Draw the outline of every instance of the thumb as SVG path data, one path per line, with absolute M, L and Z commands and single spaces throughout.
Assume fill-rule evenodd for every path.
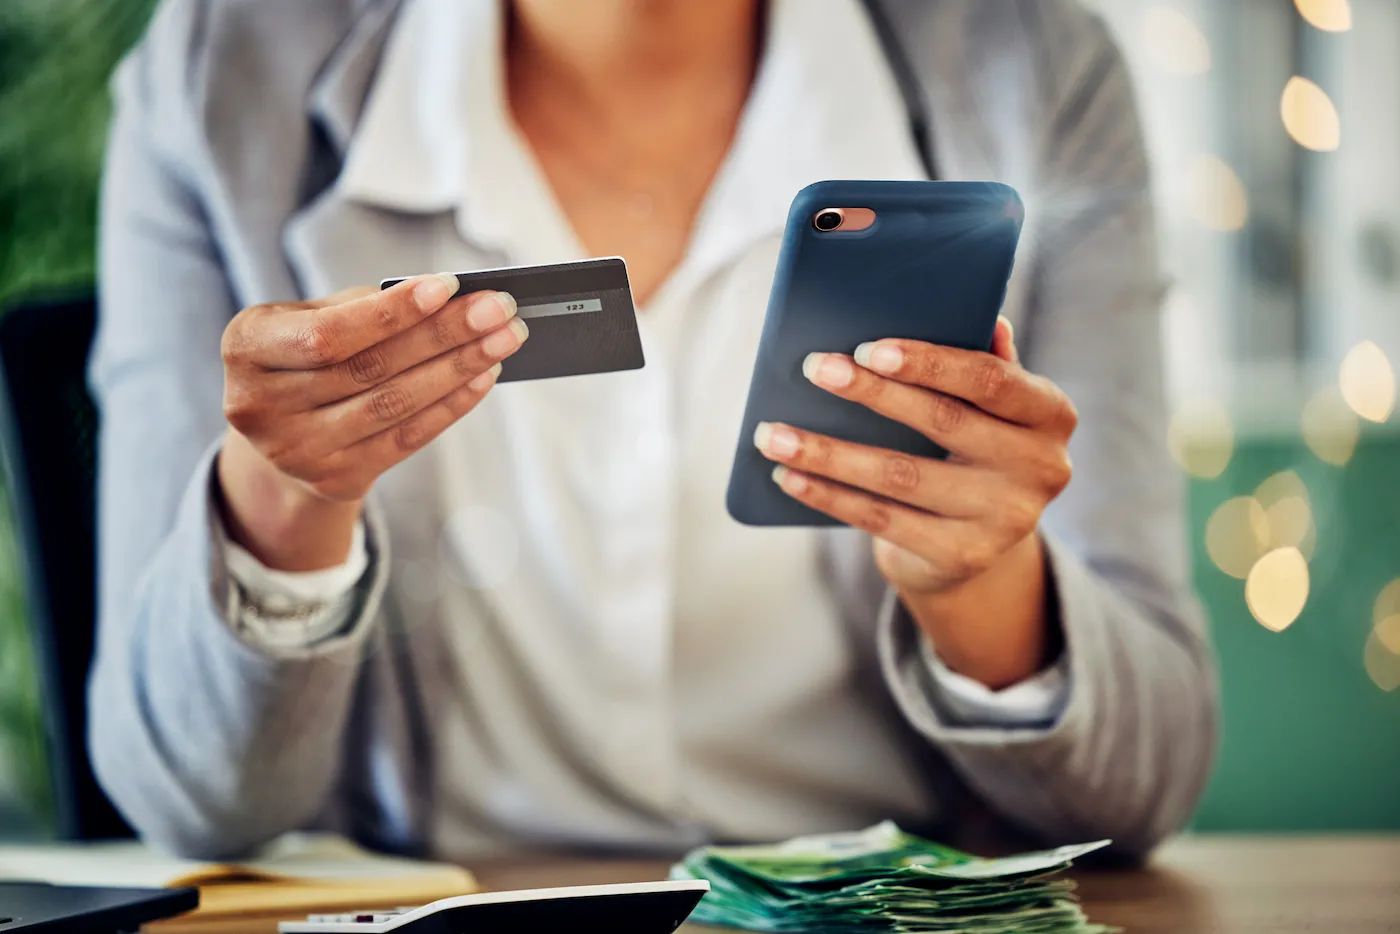
M 999 316 L 994 332 L 991 351 L 996 356 L 1010 363 L 1019 363 L 1019 354 L 1015 345 L 1013 328 L 1009 320 L 1003 316 Z

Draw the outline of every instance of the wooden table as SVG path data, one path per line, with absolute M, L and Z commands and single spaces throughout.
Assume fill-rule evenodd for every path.
M 1134 934 L 1368 934 L 1400 931 L 1400 836 L 1348 837 L 1314 836 L 1190 836 L 1165 845 L 1146 869 L 1076 871 L 1086 911 L 1094 921 L 1121 926 Z M 659 862 L 551 861 L 526 864 L 478 863 L 472 867 L 484 885 L 495 890 L 558 885 L 664 879 L 667 865 Z

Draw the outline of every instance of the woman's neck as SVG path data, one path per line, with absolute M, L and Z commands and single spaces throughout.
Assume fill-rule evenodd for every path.
M 510 109 L 583 247 L 592 255 L 624 255 L 636 298 L 643 303 L 681 260 L 699 207 L 733 140 L 754 77 L 759 47 L 761 0 L 514 0 L 508 35 L 507 86 Z
M 513 0 L 511 6 L 510 55 L 516 64 L 527 64 L 535 80 L 572 99 L 573 104 L 594 112 L 647 110 L 690 89 L 708 88 L 717 91 L 750 83 L 756 59 L 760 0 Z

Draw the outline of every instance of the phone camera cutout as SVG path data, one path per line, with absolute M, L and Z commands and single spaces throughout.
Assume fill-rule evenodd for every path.
M 813 217 L 812 222 L 815 229 L 824 233 L 830 233 L 838 231 L 842 233 L 852 233 L 865 230 L 872 226 L 876 218 L 875 212 L 868 208 L 851 208 L 833 207 L 819 210 Z

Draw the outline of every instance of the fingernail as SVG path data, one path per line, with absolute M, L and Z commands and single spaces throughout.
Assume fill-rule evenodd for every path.
M 502 306 L 506 311 L 506 318 L 514 317 L 517 313 L 518 307 L 517 302 L 511 293 L 502 291 L 494 292 L 494 297 Z
M 440 273 L 426 277 L 413 288 L 414 301 L 422 311 L 431 311 L 439 307 L 456 293 L 459 283 L 455 275 L 448 273 Z
M 1014 327 L 1009 319 L 1004 316 L 999 316 L 999 321 L 1005 325 L 1008 338 L 1014 342 Z
M 903 362 L 903 353 L 899 348 L 891 345 L 877 342 L 869 342 L 860 345 L 855 349 L 854 357 L 857 363 L 864 367 L 878 372 L 891 373 L 898 371 Z
M 754 436 L 754 444 L 758 449 L 774 456 L 786 458 L 795 455 L 801 446 L 796 433 L 784 427 L 761 421 L 756 428 Z
M 796 473 L 781 465 L 777 465 L 772 472 L 772 479 L 783 490 L 791 495 L 799 495 L 807 489 L 808 484 L 806 478 L 800 474 Z
M 817 385 L 833 389 L 844 388 L 852 383 L 855 375 L 852 366 L 844 357 L 832 354 L 812 353 L 805 358 L 803 364 L 803 375 Z
M 506 293 L 489 293 L 476 299 L 469 308 L 467 315 L 467 321 L 470 327 L 479 332 L 487 331 L 499 326 L 515 314 L 514 300 Z M 499 297 L 504 294 L 504 301 Z
M 503 366 L 499 363 L 497 363 L 488 370 L 480 374 L 467 383 L 468 388 L 474 391 L 479 392 L 487 390 L 495 383 L 501 372 Z
M 503 356 L 520 346 L 528 335 L 528 329 L 520 319 L 514 317 L 506 327 L 495 331 L 485 338 L 482 345 L 483 350 L 490 356 Z

